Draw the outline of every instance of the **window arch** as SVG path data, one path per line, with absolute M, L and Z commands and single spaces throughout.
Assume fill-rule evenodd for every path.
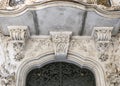
M 95 78 L 93 73 L 89 70 L 85 68 L 81 68 L 73 64 L 64 62 L 54 62 L 49 64 L 48 64 L 44 66 L 41 68 L 37 68 L 29 72 L 29 73 L 26 80 L 26 86 L 95 86 Z
M 54 56 L 54 54 L 55 53 L 50 52 L 42 54 L 35 58 L 27 59 L 20 65 L 18 70 L 17 73 L 16 77 L 17 81 L 16 86 L 26 86 L 26 80 L 27 76 L 31 70 L 42 67 L 47 64 L 53 62 L 57 62 L 57 61 Z M 69 53 L 68 52 L 68 56 L 66 60 L 63 61 L 65 62 L 72 63 L 77 65 L 81 67 L 82 68 L 86 68 L 90 70 L 94 73 L 95 78 L 96 86 L 106 86 L 106 84 L 104 74 L 103 68 L 101 66 L 97 61 L 95 61 L 91 58 L 80 56 L 79 54 L 75 53 L 71 53 L 73 52 Z

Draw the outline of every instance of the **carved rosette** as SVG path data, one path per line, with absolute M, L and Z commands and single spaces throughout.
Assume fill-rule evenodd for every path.
M 92 36 L 94 39 L 96 44 L 97 50 L 98 50 L 100 54 L 99 59 L 100 57 L 101 61 L 106 61 L 108 58 L 108 54 L 107 56 L 106 51 L 109 46 L 111 38 L 111 34 L 113 27 L 94 27 L 93 34 L 92 32 Z
M 8 27 L 10 34 L 11 41 L 14 53 L 13 56 L 14 60 L 19 61 L 20 60 L 24 57 L 22 53 L 24 53 L 22 51 L 24 47 L 25 43 L 25 42 L 28 38 L 30 34 L 29 33 L 28 27 L 26 26 L 8 26 Z
M 69 46 L 70 38 L 72 34 L 72 32 L 50 32 L 53 44 L 55 54 L 56 58 L 59 58 L 57 59 L 61 58 L 65 59 L 66 58 Z

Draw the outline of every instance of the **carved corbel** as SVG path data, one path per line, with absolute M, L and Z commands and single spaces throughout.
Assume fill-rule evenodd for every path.
M 22 59 L 24 56 L 22 55 L 22 51 L 24 47 L 25 43 L 25 42 L 29 37 L 30 36 L 29 31 L 27 26 L 8 26 L 8 27 L 10 34 L 11 41 L 13 50 L 14 51 L 13 56 L 14 60 L 18 61 Z
M 109 46 L 111 38 L 111 34 L 113 27 L 94 27 L 94 28 L 92 35 L 93 39 L 94 38 L 96 45 L 98 51 L 100 55 L 99 59 L 101 59 L 101 61 L 106 61 L 108 58 L 108 54 L 107 56 L 106 51 Z
M 55 55 L 56 58 L 60 60 L 65 59 L 66 59 L 67 54 L 69 47 L 70 38 L 72 34 L 72 32 L 71 32 L 65 31 L 67 32 L 50 32 L 53 44 Z

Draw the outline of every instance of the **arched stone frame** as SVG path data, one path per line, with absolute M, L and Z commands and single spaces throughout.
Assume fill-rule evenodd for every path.
M 70 52 L 69 52 L 66 60 L 56 60 L 53 52 L 50 52 L 42 54 L 35 58 L 31 58 L 27 59 L 20 65 L 18 70 L 17 72 L 16 79 L 17 81 L 16 86 L 25 86 L 26 82 L 26 78 L 29 72 L 34 69 L 37 68 L 39 68 L 45 65 L 46 64 L 53 62 L 63 61 L 64 62 L 72 63 L 76 65 L 77 65 L 82 68 L 86 68 L 92 71 L 95 77 L 96 86 L 106 86 L 105 78 L 103 69 L 99 63 L 91 58 L 87 57 L 79 56 L 81 55 L 76 53 Z

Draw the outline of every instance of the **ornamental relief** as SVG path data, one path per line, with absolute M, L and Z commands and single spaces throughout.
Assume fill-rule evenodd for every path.
M 108 83 L 108 86 L 119 86 L 120 84 L 120 65 L 119 67 L 120 63 L 120 59 L 119 61 L 118 57 L 113 57 L 115 60 L 112 59 L 111 62 L 107 63 L 106 66 L 107 71 L 106 72 L 106 79 Z
M 53 44 L 53 46 L 55 53 L 56 58 L 58 58 L 58 59 L 62 57 L 63 57 L 64 60 L 67 56 L 67 53 L 69 49 L 70 37 L 71 39 L 72 32 L 65 31 L 63 32 L 50 32 L 51 37 L 52 39 L 51 40 Z
M 72 36 L 70 37 L 71 34 L 66 33 L 62 33 L 61 36 L 56 36 L 52 38 L 50 34 L 50 36 L 28 36 L 30 35 L 22 36 L 26 34 L 24 33 L 29 33 L 29 32 L 26 27 L 16 26 L 20 29 L 22 30 L 16 30 L 20 32 L 17 35 L 10 35 L 10 37 L 5 36 L 1 33 L 0 36 L 0 47 L 2 47 L 0 51 L 1 53 L 0 57 L 2 58 L 6 58 L 4 62 L 0 64 L 0 85 L 3 86 L 16 86 L 16 77 L 15 79 L 17 69 L 18 69 L 21 64 L 28 59 L 34 58 L 42 54 L 43 53 L 47 53 L 51 52 L 55 54 L 56 52 L 58 55 L 62 55 L 61 54 L 64 50 L 69 52 L 66 52 L 63 53 L 66 55 L 70 52 L 77 53 L 84 57 L 93 59 L 95 61 L 100 63 L 100 64 L 103 68 L 105 72 L 105 76 L 107 84 L 106 86 L 119 86 L 120 84 L 120 60 L 119 56 L 120 50 L 120 35 L 118 34 L 117 36 L 113 37 L 109 34 L 111 34 L 111 28 L 107 27 L 98 27 L 104 29 L 108 28 L 107 29 L 109 33 L 105 36 L 103 35 L 107 33 L 103 31 L 104 33 L 97 37 L 99 38 L 96 39 L 102 38 L 102 41 L 100 41 L 101 43 L 105 43 L 107 41 L 108 44 L 109 42 L 109 47 L 105 48 L 107 47 L 103 45 L 100 45 L 98 48 L 96 44 L 100 42 L 98 41 L 100 40 L 96 40 L 95 41 L 96 37 L 94 39 L 94 32 L 93 35 L 90 37 Z M 62 48 L 57 46 L 57 43 L 60 43 L 65 44 L 63 45 L 69 48 Z M 107 36 L 111 36 L 109 40 L 105 39 L 106 37 Z M 61 38 L 58 37 L 65 37 L 66 37 L 66 41 L 65 38 L 61 41 Z M 59 52 L 55 50 L 61 49 L 61 51 L 62 52 Z M 22 38 L 18 40 L 17 36 L 18 37 L 22 37 Z M 102 56 L 103 54 L 102 61 L 100 57 L 101 56 Z M 16 27 L 15 27 L 11 29 L 13 29 L 16 31 L 15 29 Z M 15 40 L 10 38 L 12 38 L 15 37 Z M 103 49 L 104 53 L 103 53 L 101 49 Z M 101 33 L 103 32 L 101 31 L 99 32 Z M 56 32 L 57 34 L 60 32 Z M 63 57 L 59 57 L 59 59 L 61 58 Z M 11 31 L 15 32 L 13 30 Z M 102 54 L 100 53 L 101 51 L 102 53 Z M 56 40 L 59 39 L 60 39 L 60 40 Z M 63 58 L 66 59 L 68 58 Z M 98 32 L 100 31 L 96 31 Z M 12 34 L 12 32 L 10 33 Z M 23 30 L 24 29 L 26 30 Z M 4 37 L 4 40 L 3 38 Z M 4 54 L 1 54 L 2 53 Z
M 25 50 L 24 49 L 25 54 L 25 58 L 29 58 L 36 57 L 41 54 L 47 52 L 52 51 L 53 53 L 53 48 L 52 43 L 50 39 L 50 37 L 44 37 L 36 38 L 38 37 L 34 37 L 30 38 L 27 42 L 27 44 Z
M 0 10 L 8 10 L 6 11 L 20 9 L 21 8 L 28 5 L 32 6 L 34 4 L 39 4 L 37 3 L 42 4 L 52 2 L 61 1 L 63 0 L 0 0 Z M 112 10 L 117 11 L 115 10 L 120 10 L 120 0 L 66 0 L 67 2 L 71 2 L 76 3 L 77 2 L 79 4 L 83 3 L 83 4 L 91 6 L 91 7 L 96 6 L 101 9 L 108 10 Z
M 2 63 L 0 70 L 1 68 L 0 73 L 0 85 L 3 86 L 15 86 L 15 72 L 16 68 L 15 64 L 7 63 L 3 64 Z
M 74 51 L 78 51 L 77 52 L 81 53 L 81 55 L 83 55 L 85 57 L 89 56 L 90 57 L 95 57 L 97 54 L 96 49 L 94 45 L 94 39 L 93 41 L 91 37 L 75 37 L 74 39 L 74 36 L 71 40 L 70 45 L 70 49 L 68 50 L 76 52 Z M 91 50 L 92 50 L 92 51 L 91 52 Z
M 120 84 L 120 65 L 119 67 L 120 63 L 120 57 L 119 59 L 120 54 L 119 56 L 120 51 L 119 46 L 120 48 L 120 44 L 119 40 L 120 34 L 116 35 L 118 36 L 112 38 L 111 49 L 109 47 L 109 53 L 110 53 L 108 62 L 105 63 L 106 73 L 106 79 L 108 83 L 108 86 L 119 86 Z

